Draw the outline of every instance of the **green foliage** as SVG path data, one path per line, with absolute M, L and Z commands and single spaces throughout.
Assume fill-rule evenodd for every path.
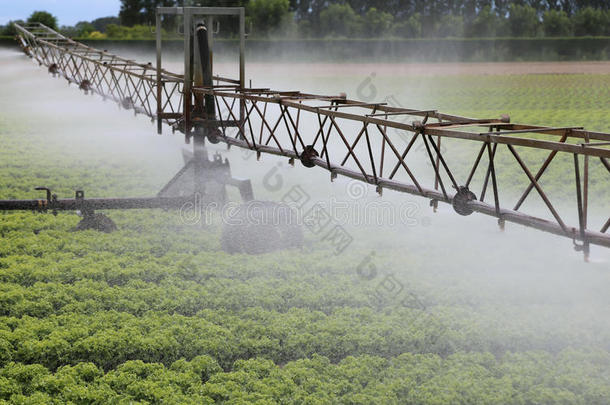
M 11 37 L 17 34 L 17 30 L 14 26 L 13 23 L 22 24 L 25 22 L 21 20 L 17 20 L 15 21 L 9 21 L 5 26 L 1 27 L 0 31 L 0 35 L 7 36 L 11 36 Z
M 57 29 L 57 18 L 48 12 L 44 11 L 34 11 L 27 20 L 28 23 L 36 23 L 36 22 L 44 24 L 46 26 L 55 30 Z
M 88 37 L 91 33 L 95 31 L 95 27 L 90 23 L 85 21 L 78 22 L 74 27 L 64 26 L 61 27 L 60 32 L 64 35 L 71 37 L 83 38 Z
M 610 396 L 610 326 L 608 318 L 597 316 L 607 308 L 605 288 L 593 289 L 594 297 L 552 295 L 551 303 L 539 299 L 570 282 L 561 271 L 531 288 L 543 290 L 539 296 L 497 269 L 501 261 L 492 257 L 483 270 L 469 269 L 454 275 L 445 255 L 433 254 L 423 260 L 420 251 L 389 246 L 379 253 L 379 271 L 400 268 L 399 280 L 426 303 L 426 310 L 390 302 L 370 303 L 377 285 L 356 275 L 359 256 L 337 256 L 313 239 L 304 250 L 257 256 L 227 255 L 219 248 L 217 222 L 202 229 L 182 224 L 174 212 L 110 213 L 121 229 L 114 234 L 70 232 L 79 219 L 72 215 L 0 214 L 0 402 L 52 404 L 158 403 L 431 404 L 453 403 L 508 404 L 562 403 L 605 404 Z M 158 189 L 166 173 L 155 159 L 136 155 L 94 137 L 56 135 L 66 127 L 63 119 L 39 112 L 40 120 L 26 120 L 20 115 L 0 115 L 0 187 L 3 198 L 35 198 L 31 189 L 42 181 L 62 196 L 71 194 L 74 188 L 85 188 L 89 195 L 147 195 Z M 587 124 L 590 130 L 608 131 L 609 75 L 517 76 L 406 77 L 402 83 L 425 109 L 434 100 L 441 111 L 479 117 L 495 117 L 509 111 L 514 121 L 560 126 Z M 558 161 L 552 176 L 543 178 L 545 189 L 574 191 L 561 170 L 572 162 Z M 498 156 L 499 181 L 527 179 Z M 584 284 L 606 285 L 609 277 L 602 264 L 596 278 L 578 279 Z M 545 278 L 532 268 L 512 270 L 520 277 Z M 378 84 L 395 92 L 396 78 L 378 78 Z M 522 154 L 528 161 L 539 162 L 547 155 L 535 152 Z M 574 309 L 581 300 L 599 299 L 597 306 Z M 599 193 L 602 180 L 592 177 L 590 193 Z M 364 229 L 359 236 L 373 238 L 375 233 Z M 591 162 L 592 173 L 598 168 L 599 162 Z M 358 246 L 358 253 L 370 246 Z
M 77 31 L 79 36 L 87 36 L 91 33 L 96 30 L 94 26 L 90 23 L 85 21 L 83 21 L 76 24 L 75 27 Z
M 253 28 L 257 34 L 263 36 L 268 34 L 270 30 L 280 26 L 284 18 L 288 13 L 290 3 L 289 0 L 252 0 L 248 2 L 246 10 L 248 15 L 248 19 L 252 24 Z
M 371 37 L 381 37 L 387 35 L 393 23 L 393 17 L 390 13 L 379 10 L 372 6 L 366 13 L 364 18 L 365 30 L 366 34 Z
M 441 17 L 436 29 L 436 36 L 440 38 L 451 37 L 464 37 L 464 20 L 462 16 L 456 16 L 448 14 Z
M 534 37 L 537 35 L 540 23 L 536 11 L 533 7 L 526 5 L 511 4 L 509 8 L 509 13 L 508 24 L 510 35 L 514 37 Z
M 130 27 L 121 25 L 110 24 L 106 26 L 106 33 L 108 38 L 113 39 L 123 39 L 127 40 L 132 39 L 152 39 L 156 37 L 152 30 L 150 26 L 142 25 L 135 25 Z
M 108 16 L 110 17 L 105 17 L 94 19 L 96 20 L 91 21 L 91 25 L 92 25 L 95 31 L 104 32 L 102 33 L 106 32 L 106 29 L 108 25 L 112 24 L 119 25 L 120 21 L 118 17 Z
M 268 360 L 260 358 L 236 361 L 231 372 L 215 371 L 205 383 L 199 380 L 194 364 L 197 360 L 179 360 L 167 368 L 160 364 L 129 361 L 105 374 L 89 362 L 63 367 L 52 373 L 43 367 L 11 363 L 0 370 L 0 398 L 14 402 L 39 400 L 54 401 L 58 403 L 100 403 L 138 401 L 145 403 L 207 404 L 218 403 L 338 403 L 427 404 L 449 403 L 506 404 L 539 403 L 572 403 L 603 404 L 610 393 L 610 389 L 598 372 L 600 363 L 607 365 L 610 360 L 607 353 L 568 350 L 553 356 L 537 352 L 528 352 L 496 359 L 489 354 L 460 352 L 444 358 L 431 354 L 421 355 L 403 354 L 390 360 L 375 356 L 348 357 L 335 364 L 321 356 L 295 361 L 280 367 Z M 545 374 L 537 376 L 542 369 Z
M 573 33 L 572 22 L 564 11 L 560 10 L 549 10 L 544 13 L 543 20 L 543 29 L 545 36 L 550 37 L 555 37 L 568 36 Z
M 408 18 L 404 21 L 397 23 L 393 26 L 393 34 L 399 37 L 410 38 L 416 38 L 420 37 L 422 32 L 421 16 L 418 12 Z
M 493 37 L 502 32 L 502 26 L 503 22 L 491 8 L 490 6 L 484 6 L 468 28 L 468 35 L 472 37 Z
M 570 36 L 593 36 L 610 35 L 610 10 L 607 2 L 563 2 L 551 5 L 547 2 L 516 2 L 500 1 L 477 4 L 465 2 L 416 1 L 407 3 L 374 1 L 366 2 L 359 0 L 337 1 L 237 0 L 230 5 L 246 7 L 246 17 L 253 30 L 253 36 L 262 38 L 270 36 L 282 38 L 310 37 L 379 38 L 391 35 L 407 38 L 436 37 L 535 37 L 543 33 L 547 37 Z M 108 37 L 115 39 L 140 39 L 151 38 L 142 27 L 154 26 L 156 6 L 183 6 L 183 2 L 176 0 L 122 0 L 119 17 L 102 17 L 77 27 L 62 27 L 62 32 L 69 36 L 86 37 L 96 30 L 94 37 L 102 38 L 109 26 L 113 26 Z M 220 17 L 223 28 L 221 36 L 232 37 L 237 28 L 234 19 Z M 175 32 L 180 19 L 168 16 L 163 21 L 163 27 L 168 32 Z M 36 12 L 41 22 L 56 26 L 55 18 L 46 12 Z M 218 6 L 213 0 L 193 0 L 188 5 L 195 6 Z M 15 35 L 9 24 L 1 30 L 0 35 Z
M 154 20 L 154 9 L 157 5 L 158 1 L 149 2 L 142 0 L 121 0 L 121 6 L 119 14 L 120 24 L 130 27 L 137 24 L 141 24 L 152 23 Z
M 588 35 L 593 36 L 610 35 L 610 11 L 604 11 L 590 7 L 579 10 L 573 17 L 574 25 L 574 33 L 578 36 L 586 36 Z
M 319 22 L 320 20 L 320 34 L 324 36 L 357 37 L 363 32 L 364 22 L 361 16 L 356 13 L 349 4 L 344 4 L 332 3 L 320 13 Z

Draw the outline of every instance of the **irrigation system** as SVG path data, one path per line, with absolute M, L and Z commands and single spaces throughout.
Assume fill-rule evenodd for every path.
M 217 154 L 209 159 L 205 143 L 220 143 L 255 151 L 257 155 L 269 154 L 287 157 L 292 165 L 297 159 L 307 168 L 317 167 L 329 171 L 331 180 L 340 174 L 373 185 L 380 195 L 385 188 L 427 198 L 435 208 L 439 202 L 450 204 L 459 215 L 478 213 L 495 217 L 501 227 L 510 222 L 571 238 L 576 249 L 588 256 L 591 244 L 610 248 L 610 218 L 601 224 L 590 224 L 589 208 L 595 196 L 589 193 L 592 170 L 601 170 L 596 176 L 610 176 L 610 134 L 588 131 L 581 127 L 550 127 L 511 123 L 509 116 L 487 119 L 475 119 L 428 110 L 411 109 L 348 99 L 345 94 L 323 95 L 245 86 L 245 17 L 243 8 L 207 7 L 160 8 L 156 13 L 156 65 L 139 63 L 74 41 L 39 23 L 16 25 L 19 43 L 24 51 L 53 75 L 63 77 L 83 90 L 116 101 L 121 106 L 156 120 L 159 134 L 164 124 L 185 135 L 186 142 L 194 145 L 184 167 L 155 197 L 90 199 L 80 190 L 73 199 L 59 199 L 45 187 L 46 198 L 39 200 L 1 200 L 0 210 L 28 210 L 41 211 L 80 210 L 83 214 L 82 228 L 113 229 L 111 221 L 94 211 L 111 209 L 178 208 L 198 193 L 210 201 L 225 202 L 227 185 L 238 187 L 244 200 L 253 200 L 251 181 L 231 178 L 228 161 Z M 239 77 L 235 79 L 214 75 L 213 68 L 214 33 L 219 16 L 231 16 L 239 20 Z M 559 205 L 543 188 L 541 180 L 554 160 L 565 154 L 573 163 L 562 181 L 574 183 L 576 224 L 568 225 L 555 207 Z M 171 73 L 163 68 L 161 30 L 162 20 L 170 15 L 179 16 L 184 25 L 184 74 Z M 497 152 L 503 147 L 510 151 L 511 161 L 527 179 L 527 185 L 513 205 L 500 205 L 502 190 L 497 174 Z M 476 150 L 468 164 L 468 174 L 459 178 L 447 159 L 448 152 L 440 146 L 447 139 L 476 144 Z M 547 218 L 525 213 L 523 205 L 535 193 L 539 195 L 548 213 Z M 525 147 L 545 152 L 545 159 L 533 168 L 522 155 Z M 412 157 L 419 152 L 429 164 L 414 170 Z M 478 173 L 483 179 L 481 191 L 475 195 L 473 180 Z M 398 142 L 397 131 L 402 131 L 410 138 L 406 146 Z M 599 201 L 598 206 L 607 209 L 609 204 Z M 597 159 L 601 164 L 590 164 Z

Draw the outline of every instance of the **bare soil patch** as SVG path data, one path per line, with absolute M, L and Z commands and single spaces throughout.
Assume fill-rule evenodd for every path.
M 306 64 L 302 63 L 288 64 L 273 64 L 273 70 L 279 72 L 288 70 L 292 74 L 302 74 L 307 77 L 318 76 L 353 75 L 360 75 L 364 73 L 374 73 L 378 75 L 406 75 L 429 76 L 472 75 L 478 76 L 483 75 L 520 75 L 543 74 L 610 74 L 610 61 L 603 61 L 599 62 L 508 62 L 462 63 L 352 63 L 345 64 L 329 63 L 318 63 Z M 250 63 L 250 68 L 268 68 L 270 64 Z

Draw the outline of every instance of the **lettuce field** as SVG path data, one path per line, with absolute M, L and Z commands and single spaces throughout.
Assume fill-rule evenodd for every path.
M 305 232 L 304 248 L 258 255 L 226 254 L 220 247 L 221 220 L 216 214 L 204 224 L 187 224 L 177 212 L 163 210 L 108 212 L 120 229 L 110 235 L 94 231 L 72 232 L 80 217 L 74 214 L 0 213 L 0 404 L 609 404 L 610 398 L 610 264 L 607 250 L 596 248 L 591 263 L 584 263 L 567 240 L 514 226 L 501 233 L 490 219 L 456 218 L 448 210 L 433 214 L 426 201 L 413 198 L 413 220 L 409 224 L 349 226 L 353 242 L 339 253 L 314 232 Z M 180 168 L 180 136 L 157 136 L 150 122 L 94 97 L 84 96 L 12 50 L 0 50 L 0 199 L 39 197 L 33 187 L 48 186 L 61 197 L 72 197 L 75 189 L 84 189 L 88 196 L 152 196 Z M 515 75 L 415 77 L 393 77 L 375 75 L 376 99 L 394 95 L 399 104 L 479 117 L 510 113 L 513 121 L 560 126 L 581 125 L 593 130 L 610 131 L 610 75 Z M 295 184 L 303 188 L 313 200 L 348 197 L 350 183 L 344 179 L 330 184 L 326 175 L 287 166 L 268 157 L 258 163 L 236 151 L 225 151 L 235 175 L 252 178 L 257 198 L 278 200 Z M 328 92 L 348 90 L 353 95 L 370 72 L 343 76 L 293 77 L 289 71 L 280 76 L 261 65 L 252 72 L 276 87 L 298 87 Z M 560 164 L 548 179 L 561 192 L 564 182 Z M 281 176 L 282 186 L 268 187 L 268 178 Z M 389 201 L 412 198 L 388 193 Z M 603 193 L 601 185 L 594 182 L 592 192 Z M 499 176 L 514 176 L 498 167 Z

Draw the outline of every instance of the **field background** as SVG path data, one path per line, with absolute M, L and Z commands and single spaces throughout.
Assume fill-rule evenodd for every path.
M 610 54 L 610 37 L 601 37 L 509 38 L 433 38 L 391 39 L 334 39 L 330 38 L 306 39 L 267 39 L 249 38 L 246 51 L 249 60 L 260 62 L 277 61 L 310 63 L 314 61 L 343 63 L 347 61 L 360 63 L 374 60 L 378 62 L 411 63 L 417 61 L 436 62 L 535 61 L 608 61 Z M 150 39 L 122 39 L 124 40 L 75 38 L 97 49 L 118 48 L 129 51 L 135 48 L 155 52 L 155 41 Z M 238 40 L 217 39 L 215 43 L 216 53 L 230 53 L 238 48 Z M 177 54 L 183 50 L 183 41 L 179 39 L 164 40 L 163 47 L 166 52 Z M 15 47 L 15 42 L 13 36 L 0 36 L 0 46 Z
M 217 217 L 204 227 L 184 224 L 176 212 L 111 212 L 120 230 L 112 234 L 70 232 L 78 221 L 77 215 L 0 214 L 0 401 L 11 403 L 168 403 L 439 404 L 443 403 L 606 404 L 610 395 L 610 253 L 594 248 L 592 263 L 584 264 L 568 240 L 509 225 L 502 234 L 492 219 L 475 216 L 460 219 L 446 206 L 433 215 L 426 200 L 389 192 L 383 197 L 396 205 L 409 201 L 415 209 L 408 224 L 348 227 L 355 241 L 339 255 L 317 235 L 306 231 L 304 249 L 257 256 L 227 255 L 219 249 L 220 222 Z M 86 97 L 13 50 L 0 50 L 0 198 L 35 198 L 34 186 L 45 185 L 67 198 L 79 187 L 89 196 L 153 195 L 181 167 L 181 136 L 157 136 L 150 121 L 93 96 Z M 253 65 L 248 69 L 254 85 L 328 93 L 346 92 L 356 99 L 374 87 L 377 102 L 391 96 L 404 107 L 427 108 L 481 118 L 510 113 L 513 122 L 584 126 L 591 130 L 610 131 L 610 75 L 603 64 L 599 73 L 557 74 L 509 72 L 501 65 L 453 68 L 394 65 Z M 278 200 L 296 184 L 317 201 L 353 199 L 354 185 L 345 178 L 329 183 L 327 174 L 290 167 L 279 159 L 264 157 L 260 163 L 242 151 L 219 148 L 230 159 L 235 176 L 252 178 L 257 198 Z M 555 193 L 573 192 L 572 179 L 565 178 L 560 161 L 546 180 Z M 607 178 L 593 178 L 595 196 L 609 196 Z M 607 198 L 592 213 L 596 221 L 607 218 Z M 269 173 L 281 176 L 281 188 L 264 186 Z M 364 188 L 361 201 L 375 200 L 374 190 Z M 517 175 L 501 168 L 504 181 Z M 457 149 L 455 159 L 471 151 Z M 136 54 L 137 58 L 148 62 L 150 55 Z

